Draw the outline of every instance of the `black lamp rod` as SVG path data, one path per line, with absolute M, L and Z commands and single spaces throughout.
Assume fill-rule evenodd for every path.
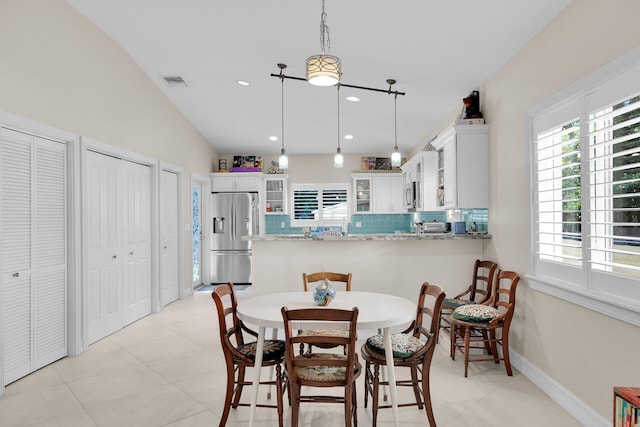
M 337 83 L 341 87 L 346 87 L 371 91 L 387 93 L 387 94 L 402 95 L 404 96 L 406 94 L 404 92 L 394 91 L 389 90 L 391 89 L 380 89 L 361 86 L 345 84 L 343 83 Z M 291 79 L 293 80 L 308 81 L 304 78 L 292 76 L 289 76 L 285 74 L 277 74 L 271 73 L 270 75 L 273 77 Z

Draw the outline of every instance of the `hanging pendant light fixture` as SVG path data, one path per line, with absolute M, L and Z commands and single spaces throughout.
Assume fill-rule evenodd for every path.
M 334 156 L 334 168 L 342 168 L 344 165 L 344 160 L 343 156 L 341 152 L 340 141 L 340 96 L 339 89 L 340 91 L 340 86 L 338 83 L 337 88 L 337 148 L 336 153 Z
M 320 27 L 320 38 L 322 53 L 319 55 L 310 56 L 306 62 L 307 81 L 312 84 L 318 86 L 331 86 L 339 83 L 341 74 L 341 61 L 338 57 L 326 54 L 330 49 L 330 43 L 329 28 L 326 24 L 325 1 L 322 0 L 322 9 Z
M 281 150 L 279 158 L 279 169 L 288 169 L 288 157 L 286 153 L 284 145 L 285 143 L 284 117 L 284 77 L 283 70 L 287 67 L 286 64 L 280 63 L 276 65 L 280 68 L 281 88 L 281 146 Z
M 397 91 L 394 95 L 394 147 L 393 151 L 391 155 L 391 167 L 397 167 L 401 166 L 401 155 L 399 151 L 397 140 Z M 391 86 L 397 82 L 393 79 L 388 79 L 387 82 L 389 85 L 389 93 L 391 93 Z

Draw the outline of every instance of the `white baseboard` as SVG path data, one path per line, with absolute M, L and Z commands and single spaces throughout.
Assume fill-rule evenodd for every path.
M 611 421 L 604 418 L 599 413 L 579 399 L 568 390 L 548 375 L 512 349 L 510 349 L 510 356 L 512 365 L 553 400 L 584 426 L 589 427 L 611 427 Z
M 579 399 L 560 384 L 511 348 L 510 353 L 511 362 L 513 366 L 546 394 L 555 402 L 572 416 L 585 427 L 611 427 L 611 421 L 604 418 L 599 413 Z M 449 352 L 450 338 L 448 334 L 441 332 L 439 335 L 439 344 Z

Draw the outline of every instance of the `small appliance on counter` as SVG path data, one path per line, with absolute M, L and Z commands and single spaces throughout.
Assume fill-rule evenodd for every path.
M 465 234 L 466 232 L 466 222 L 464 221 L 454 221 L 456 222 L 452 222 L 452 233 L 455 234 Z
M 416 223 L 416 234 L 435 233 L 443 233 L 447 231 L 447 224 L 443 222 L 427 222 L 421 221 Z

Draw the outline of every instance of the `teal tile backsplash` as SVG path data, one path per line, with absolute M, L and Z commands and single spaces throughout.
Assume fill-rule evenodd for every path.
M 353 214 L 351 217 L 351 234 L 384 234 L 397 232 L 410 232 L 415 231 L 415 222 L 424 221 L 432 221 L 445 222 L 447 217 L 446 211 L 435 211 L 431 212 L 423 212 L 396 214 Z M 284 214 L 282 215 L 266 215 L 266 234 L 303 234 L 303 227 L 291 227 L 289 215 Z M 476 222 L 478 231 L 488 231 L 488 209 L 473 209 L 471 210 L 461 210 L 462 219 L 467 223 L 467 230 L 470 230 L 471 223 Z M 360 223 L 360 227 L 356 227 L 356 223 Z M 284 228 L 280 226 L 284 223 Z

